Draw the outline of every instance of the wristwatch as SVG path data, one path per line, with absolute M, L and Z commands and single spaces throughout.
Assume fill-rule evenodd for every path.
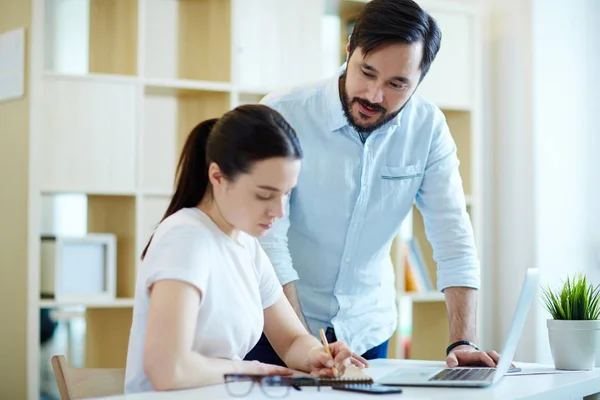
M 461 340 L 453 343 L 448 346 L 446 350 L 446 356 L 448 356 L 451 351 L 455 348 L 459 346 L 466 345 L 472 346 L 474 348 L 478 351 L 480 350 L 478 346 L 470 341 L 466 340 Z

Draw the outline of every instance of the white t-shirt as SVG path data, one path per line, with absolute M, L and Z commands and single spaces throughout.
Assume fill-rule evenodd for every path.
M 255 238 L 242 232 L 238 236 L 237 242 L 227 235 L 203 212 L 196 208 L 186 208 L 175 213 L 163 221 L 157 229 L 137 277 L 133 318 L 128 347 L 125 386 L 126 393 L 154 390 L 143 370 L 143 353 L 150 296 L 148 289 L 151 284 L 163 279 L 175 279 L 187 282 L 198 288 L 202 294 L 192 349 L 204 356 L 237 360 L 243 359 L 259 340 L 264 326 L 263 310 L 274 304 L 284 293 L 269 260 Z

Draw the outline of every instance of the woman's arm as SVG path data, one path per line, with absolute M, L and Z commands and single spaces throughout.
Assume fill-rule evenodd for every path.
M 265 323 L 264 332 L 276 352 L 288 367 L 297 370 L 319 374 L 333 375 L 331 367 L 336 366 L 340 374 L 344 372 L 346 365 L 352 363 L 360 367 L 368 365 L 367 361 L 352 352 L 341 341 L 329 345 L 334 359 L 332 360 L 324 349 L 322 343 L 309 333 L 302 324 L 286 297 L 282 296 L 271 306 L 264 310 Z
M 286 375 L 292 373 L 288 369 L 256 362 L 240 361 L 206 357 L 192 350 L 201 296 L 200 291 L 191 284 L 175 280 L 161 280 L 152 285 L 146 332 L 143 360 L 144 372 L 156 390 L 164 390 L 179 389 L 209 385 L 223 382 L 223 374 L 228 373 L 277 374 Z

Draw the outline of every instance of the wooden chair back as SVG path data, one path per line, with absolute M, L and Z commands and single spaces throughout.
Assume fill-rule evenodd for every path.
M 56 355 L 52 357 L 51 362 L 60 395 L 62 400 L 74 400 L 124 394 L 125 368 L 71 368 L 63 355 Z

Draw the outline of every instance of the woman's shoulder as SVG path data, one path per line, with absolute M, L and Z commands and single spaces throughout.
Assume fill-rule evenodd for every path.
M 155 231 L 153 241 L 160 241 L 162 237 L 177 238 L 181 238 L 190 237 L 204 240 L 204 241 L 212 239 L 213 237 L 211 230 L 199 213 L 200 210 L 193 208 L 183 208 L 163 220 L 157 227 Z

